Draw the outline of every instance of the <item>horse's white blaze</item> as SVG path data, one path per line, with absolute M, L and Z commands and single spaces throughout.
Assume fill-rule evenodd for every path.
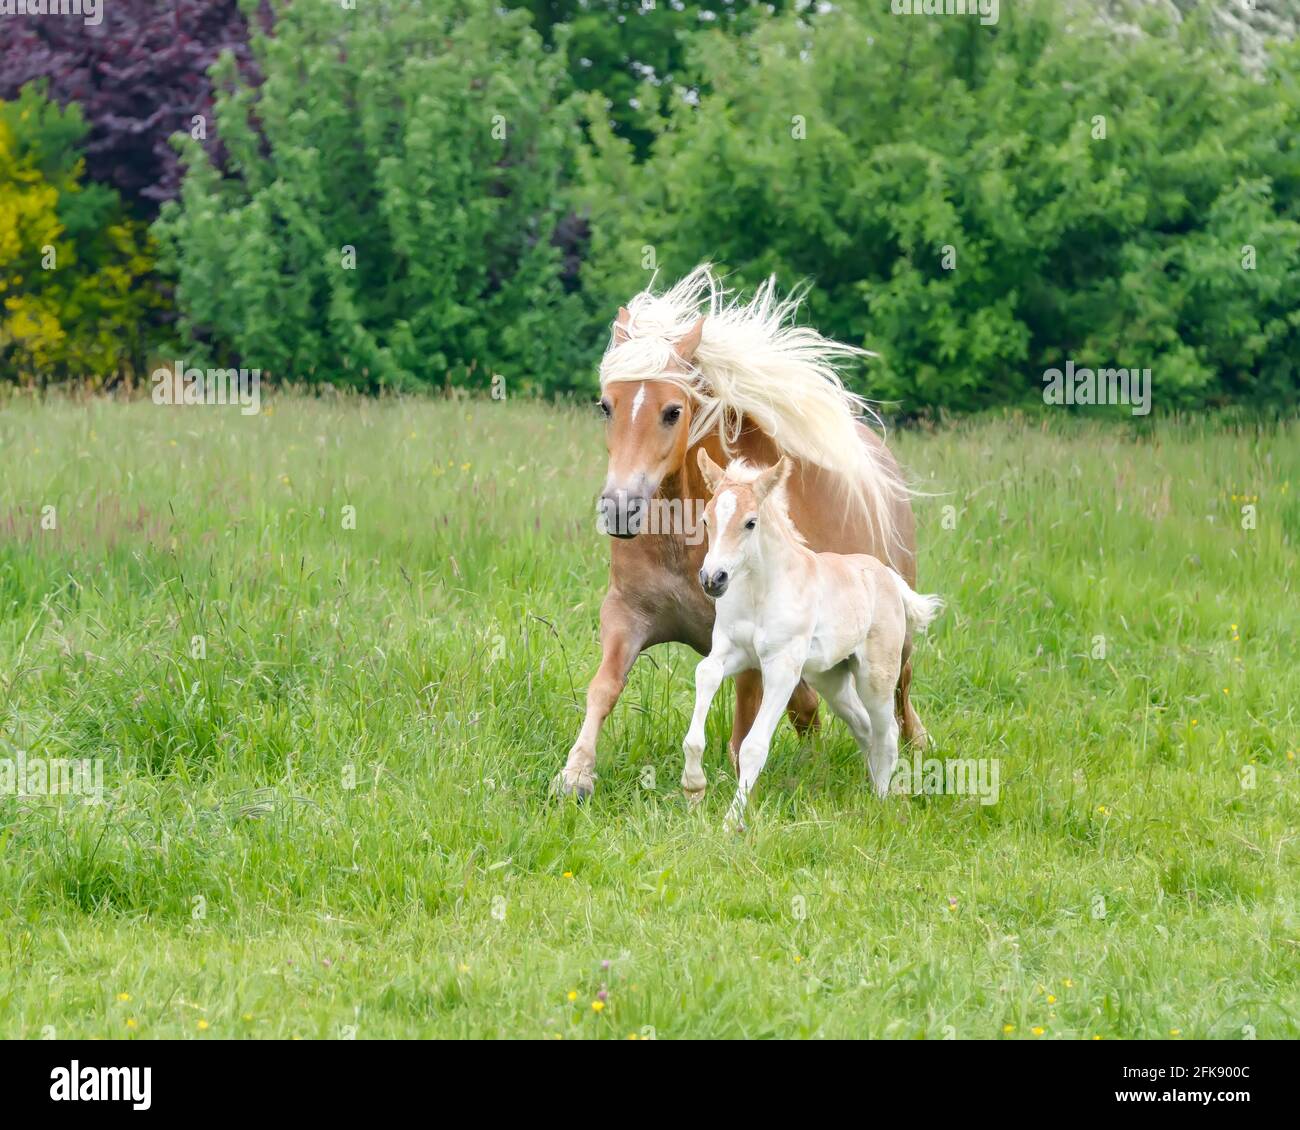
M 723 678 L 757 668 L 762 674 L 764 698 L 739 751 L 739 784 L 727 818 L 732 826 L 740 824 L 750 791 L 764 766 L 773 733 L 800 679 L 806 679 L 850 728 L 865 757 L 874 787 L 880 797 L 887 793 L 898 757 L 898 728 L 892 701 L 910 634 L 924 629 L 943 604 L 936 596 L 918 596 L 894 570 L 873 556 L 813 552 L 803 541 L 790 519 L 784 485 L 790 466 L 785 460 L 775 469 L 761 469 L 736 461 L 726 471 L 716 496 L 705 569 L 724 564 L 733 574 L 722 596 L 718 598 L 710 654 L 696 669 L 696 704 L 683 746 L 687 758 L 682 785 L 696 798 L 706 787 L 701 765 L 708 708 Z M 756 528 L 739 537 L 728 536 L 728 525 L 737 512 L 757 515 Z M 730 561 L 719 561 L 717 551 L 724 541 Z
M 644 403 L 646 396 L 646 387 L 644 382 L 642 382 L 634 398 L 632 406 L 632 421 L 635 422 L 637 416 Z

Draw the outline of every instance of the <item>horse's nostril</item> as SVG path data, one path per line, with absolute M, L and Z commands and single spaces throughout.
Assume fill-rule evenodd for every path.
M 620 489 L 602 494 L 598 504 L 601 528 L 604 532 L 620 538 L 635 537 L 646 523 L 648 504 L 646 499 L 639 497 L 630 497 L 626 491 Z
M 704 569 L 701 569 L 698 575 L 699 581 L 702 586 L 707 587 L 708 581 L 707 575 Z
M 725 584 L 728 579 L 728 575 L 726 571 L 720 571 L 714 575 L 714 585 L 719 586 Z

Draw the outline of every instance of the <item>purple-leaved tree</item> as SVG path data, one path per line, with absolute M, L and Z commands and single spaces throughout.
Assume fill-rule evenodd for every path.
M 91 128 L 87 144 L 89 177 L 113 186 L 146 217 L 155 213 L 161 202 L 177 195 L 181 173 L 177 155 L 167 140 L 176 131 L 192 132 L 196 115 L 203 118 L 208 147 L 216 146 L 212 126 L 212 92 L 206 71 L 224 49 L 232 51 L 245 75 L 256 81 L 248 45 L 249 28 L 236 0 L 114 0 L 102 6 L 103 22 L 93 27 L 74 17 L 7 19 L 0 51 L 0 100 L 11 100 L 29 81 L 46 80 L 50 98 L 61 104 L 78 101 Z

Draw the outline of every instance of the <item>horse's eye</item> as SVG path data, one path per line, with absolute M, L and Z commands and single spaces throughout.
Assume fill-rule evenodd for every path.
M 662 420 L 665 425 L 671 425 L 676 423 L 679 419 L 683 409 L 678 405 L 672 405 L 665 409 L 662 415 Z
M 748 530 L 752 530 L 756 528 L 756 518 L 750 518 L 745 524 L 744 528 Z
M 599 402 L 599 407 L 602 414 L 607 420 L 612 417 L 612 408 L 608 400 L 603 397 Z

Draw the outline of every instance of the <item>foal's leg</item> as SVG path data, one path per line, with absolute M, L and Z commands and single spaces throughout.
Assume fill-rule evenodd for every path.
M 869 758 L 873 728 L 871 719 L 857 692 L 853 666 L 845 664 L 811 678 L 810 682 L 827 702 L 832 711 L 846 723 L 857 743 L 865 761 Z
M 749 792 L 765 764 L 769 751 L 772 736 L 789 699 L 799 681 L 803 658 L 788 653 L 768 660 L 763 667 L 763 698 L 753 724 L 741 745 L 739 752 L 739 780 L 736 794 L 726 818 L 727 826 L 734 828 L 741 827 Z
M 898 758 L 899 725 L 894 712 L 894 690 L 899 681 L 899 666 L 870 659 L 861 665 L 857 678 L 857 691 L 870 717 L 872 728 L 871 752 L 867 761 L 876 795 L 883 797 L 887 795 Z
M 709 708 L 724 678 L 737 672 L 744 662 L 744 655 L 722 640 L 707 657 L 698 664 L 695 673 L 696 700 L 690 726 L 683 742 L 685 761 L 681 784 L 688 798 L 694 803 L 702 799 L 706 786 L 706 778 L 702 768 L 702 760 L 706 739 L 705 727 Z
M 565 767 L 553 783 L 553 788 L 563 794 L 576 793 L 580 799 L 589 796 L 594 789 L 597 738 L 604 721 L 614 706 L 625 684 L 626 678 L 644 642 L 644 628 L 612 592 L 606 596 L 601 608 L 601 630 L 602 658 L 600 666 L 588 688 L 586 710 L 581 730 L 569 753 Z

